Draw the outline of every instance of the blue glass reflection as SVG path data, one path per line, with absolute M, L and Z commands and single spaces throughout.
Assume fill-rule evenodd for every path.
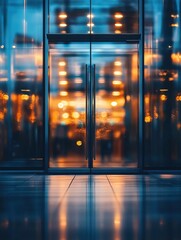
M 0 165 L 2 167 L 13 167 L 17 168 L 24 167 L 42 167 L 43 136 L 42 109 L 42 54 L 43 24 L 42 20 L 43 12 L 43 2 L 39 0 L 35 2 L 31 0 L 19 0 L 15 1 L 9 0 L 0 0 L 0 33 L 2 33 L 0 37 L 0 138 L 5 140 L 1 144 Z M 34 160 L 30 164 L 28 160 Z
M 171 1 L 167 0 L 163 1 L 157 1 L 147 0 L 145 6 L 145 78 L 146 82 L 145 89 L 145 144 L 146 166 L 151 167 L 163 167 L 168 168 L 181 167 L 181 153 L 180 149 L 181 129 L 180 105 L 181 85 L 181 7 L 181 2 L 177 0 Z M 160 23 L 158 25 L 158 18 Z
M 95 0 L 91 2 L 92 6 L 90 11 L 90 1 L 86 0 L 82 1 L 60 1 L 52 0 L 49 2 L 50 18 L 50 33 L 62 33 L 60 34 L 72 33 L 76 34 L 81 33 L 87 34 L 88 33 L 113 33 L 117 34 L 126 33 L 138 33 L 138 0 L 118 1 L 120 0 L 107 1 L 102 4 L 102 0 L 96 1 Z

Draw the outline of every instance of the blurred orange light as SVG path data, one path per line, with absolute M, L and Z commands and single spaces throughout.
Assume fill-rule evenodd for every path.
M 64 113 L 63 112 L 62 117 L 66 119 L 69 118 L 69 114 L 68 113 Z
M 72 117 L 76 119 L 80 117 L 80 114 L 77 112 L 73 112 L 72 115 Z
M 120 96 L 120 92 L 118 91 L 113 91 L 112 94 L 114 96 Z
M 65 71 L 60 71 L 59 74 L 61 76 L 66 76 L 67 74 L 67 72 Z
M 65 23 L 60 23 L 59 26 L 62 27 L 66 27 L 68 25 Z
M 114 64 L 116 66 L 121 66 L 122 65 L 121 61 L 115 61 Z
M 87 26 L 89 27 L 93 27 L 94 25 L 94 23 L 88 23 Z
M 160 100 L 162 101 L 166 101 L 167 100 L 167 96 L 163 94 L 160 96 Z
M 123 14 L 119 13 L 117 13 L 113 16 L 118 19 L 119 19 L 123 18 Z
M 128 102 L 131 100 L 131 96 L 129 95 L 128 96 L 127 94 L 126 99 Z
M 122 82 L 118 80 L 113 80 L 112 84 L 113 82 L 113 85 L 118 85 L 122 84 Z
M 64 80 L 63 80 L 58 83 L 61 85 L 67 85 L 68 83 L 68 81 Z
M 150 116 L 146 116 L 145 118 L 145 122 L 148 123 L 150 123 L 152 121 L 152 117 Z
M 65 91 L 61 91 L 60 94 L 60 96 L 67 96 L 68 94 L 69 93 Z
M 62 12 L 59 16 L 59 18 L 63 19 L 67 18 L 67 14 L 63 13 Z
M 173 23 L 175 24 L 171 24 L 171 27 L 179 27 L 179 24 L 177 23 Z
M 74 82 L 77 84 L 81 84 L 82 83 L 82 79 L 80 78 L 75 78 Z
M 121 76 L 122 74 L 122 72 L 120 71 L 114 71 L 114 75 L 117 76 Z
M 120 23 L 115 23 L 116 28 L 117 27 L 121 27 L 123 25 Z
M 93 18 L 95 16 L 93 14 L 89 14 L 88 13 L 87 18 Z
M 59 104 L 58 102 L 58 108 L 60 108 L 60 109 L 64 107 L 64 105 L 61 101 Z
M 60 61 L 58 65 L 61 66 L 65 66 L 66 64 L 66 62 L 64 61 Z
M 177 96 L 176 99 L 176 101 L 181 101 L 181 96 Z
M 111 104 L 113 107 L 117 106 L 117 102 L 116 101 L 112 101 L 114 102 L 111 102 Z
M 21 97 L 22 100 L 29 100 L 29 95 L 25 94 L 22 94 Z
M 115 30 L 115 34 L 120 34 L 123 33 L 119 30 Z
M 76 143 L 77 146 L 81 146 L 82 145 L 82 141 L 80 140 L 79 139 Z

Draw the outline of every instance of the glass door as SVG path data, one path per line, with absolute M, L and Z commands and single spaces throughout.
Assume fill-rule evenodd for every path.
M 93 42 L 89 41 L 83 42 L 73 42 L 75 41 L 49 45 L 49 146 L 49 168 L 99 168 L 138 168 L 138 107 L 139 103 L 138 84 L 138 44 L 133 43 L 101 42 Z
M 138 78 L 139 74 L 138 67 L 138 44 L 130 44 L 110 42 L 92 43 L 92 54 L 93 88 L 94 126 L 94 133 L 93 154 L 93 168 L 131 168 L 138 167 L 138 119 L 139 109 Z
M 90 43 L 79 43 L 72 42 L 68 43 L 54 44 L 49 45 L 49 67 L 50 65 L 49 74 L 49 168 L 84 168 L 88 167 L 88 151 L 87 147 L 88 143 L 88 137 L 87 133 L 88 123 L 88 102 L 88 81 L 90 81 L 89 75 L 90 55 Z

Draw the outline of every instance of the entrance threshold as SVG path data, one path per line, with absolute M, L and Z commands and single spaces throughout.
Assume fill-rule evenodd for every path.
M 62 169 L 56 168 L 50 168 L 52 169 L 48 169 L 48 174 L 137 174 L 141 173 L 140 170 L 141 169 L 125 168 L 91 168 L 66 168 Z

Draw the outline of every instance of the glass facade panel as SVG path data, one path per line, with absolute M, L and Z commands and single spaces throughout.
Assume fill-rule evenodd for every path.
M 181 136 L 181 4 L 180 0 L 168 0 L 162 1 L 146 0 L 145 3 L 145 81 L 145 166 L 151 168 L 168 168 L 168 169 L 181 167 L 181 150 L 180 146 Z
M 138 159 L 138 111 L 139 113 L 138 104 L 138 60 L 138 46 L 134 44 L 98 43 L 93 43 L 92 48 L 92 61 L 95 65 L 95 116 L 96 148 L 95 160 L 92 165 L 95 167 L 137 167 Z
M 0 144 L 1 148 L 0 159 L 0 167 L 17 168 L 36 168 L 43 166 L 43 126 L 42 105 L 43 99 L 42 84 L 42 62 L 43 56 L 42 52 L 43 28 L 43 10 L 42 1 L 22 0 L 0 0 L 0 72 Z
M 138 0 L 126 0 L 128 1 L 119 0 L 105 1 L 103 5 L 102 0 L 95 0 L 91 1 L 91 6 L 89 0 L 72 0 L 66 1 L 62 0 L 60 1 L 54 0 L 50 0 L 49 5 L 50 16 L 49 27 L 49 33 L 57 33 L 64 34 L 68 33 L 75 34 L 82 34 L 93 33 L 102 34 L 100 33 L 109 34 L 134 33 L 138 33 Z

